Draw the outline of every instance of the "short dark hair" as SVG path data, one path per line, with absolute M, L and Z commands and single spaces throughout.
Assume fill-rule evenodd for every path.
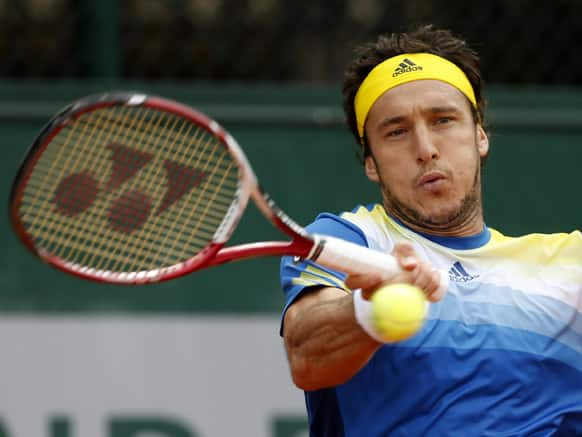
M 361 84 L 375 66 L 387 59 L 401 54 L 425 52 L 437 55 L 454 63 L 464 72 L 473 88 L 477 104 L 476 110 L 471 104 L 474 121 L 485 127 L 485 114 L 486 102 L 483 95 L 483 81 L 480 71 L 480 60 L 477 52 L 470 48 L 464 40 L 453 35 L 450 30 L 436 29 L 431 25 L 424 25 L 413 31 L 404 33 L 396 33 L 380 35 L 375 41 L 356 47 L 354 59 L 345 72 L 343 84 L 343 106 L 347 124 L 359 145 L 361 141 L 358 132 L 354 106 L 354 99 Z M 362 158 L 368 156 L 370 152 L 368 141 L 364 133 L 362 153 Z

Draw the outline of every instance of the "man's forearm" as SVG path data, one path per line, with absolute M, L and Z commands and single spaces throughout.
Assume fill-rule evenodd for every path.
M 342 290 L 333 288 L 323 288 L 304 297 L 289 308 L 285 317 L 284 328 L 284 338 L 293 379 L 296 385 L 305 390 L 314 390 L 343 383 L 349 379 L 364 366 L 381 344 L 370 338 L 355 321 L 352 298 Z

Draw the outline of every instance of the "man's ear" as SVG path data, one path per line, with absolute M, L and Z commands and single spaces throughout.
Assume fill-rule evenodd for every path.
M 489 147 L 489 139 L 483 127 L 479 124 L 477 126 L 477 143 L 479 154 L 482 158 L 486 157 L 488 155 Z
M 379 182 L 380 180 L 378 175 L 376 163 L 371 155 L 370 155 L 365 158 L 365 159 L 364 163 L 366 176 L 373 182 Z

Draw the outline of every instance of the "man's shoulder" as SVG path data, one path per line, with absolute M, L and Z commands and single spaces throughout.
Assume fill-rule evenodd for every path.
M 576 230 L 569 232 L 541 233 L 531 233 L 514 236 L 506 235 L 495 229 L 489 228 L 491 232 L 493 242 L 498 243 L 513 243 L 537 245 L 554 245 L 573 244 L 577 245 L 582 244 L 582 233 L 580 230 Z
M 516 236 L 506 236 L 497 231 L 492 230 L 492 236 L 489 248 L 497 255 L 504 255 L 508 258 L 522 259 L 532 263 L 540 262 L 561 263 L 578 263 L 582 261 L 582 233 L 578 230 L 567 233 L 533 233 Z
M 366 242 L 366 246 L 377 250 L 388 251 L 392 250 L 393 245 L 394 223 L 387 215 L 382 205 L 378 203 L 373 203 L 364 205 L 358 205 L 351 210 L 342 212 L 338 214 L 324 213 L 319 214 L 314 222 L 306 228 L 311 232 L 335 236 L 349 240 L 342 235 L 346 232 L 352 234 L 357 234 L 362 240 Z
M 389 219 L 382 205 L 377 203 L 370 203 L 372 204 L 358 205 L 351 210 L 342 212 L 334 218 L 348 226 L 356 226 L 366 232 L 373 231 L 371 229 L 384 228 Z M 325 214 L 320 214 L 317 219 L 329 219 L 331 215 Z
M 325 212 L 319 213 L 313 222 L 306 226 L 306 230 L 313 234 L 327 235 L 336 237 L 366 245 L 368 228 L 362 219 L 362 214 L 356 212 L 361 208 L 358 207 L 351 211 L 346 211 L 338 213 Z

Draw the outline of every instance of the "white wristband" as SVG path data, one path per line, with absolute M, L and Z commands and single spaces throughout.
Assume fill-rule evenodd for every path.
M 379 342 L 384 343 L 386 342 L 374 326 L 372 319 L 372 303 L 368 300 L 364 299 L 360 289 L 353 291 L 353 297 L 355 317 L 357 322 L 370 337 Z

